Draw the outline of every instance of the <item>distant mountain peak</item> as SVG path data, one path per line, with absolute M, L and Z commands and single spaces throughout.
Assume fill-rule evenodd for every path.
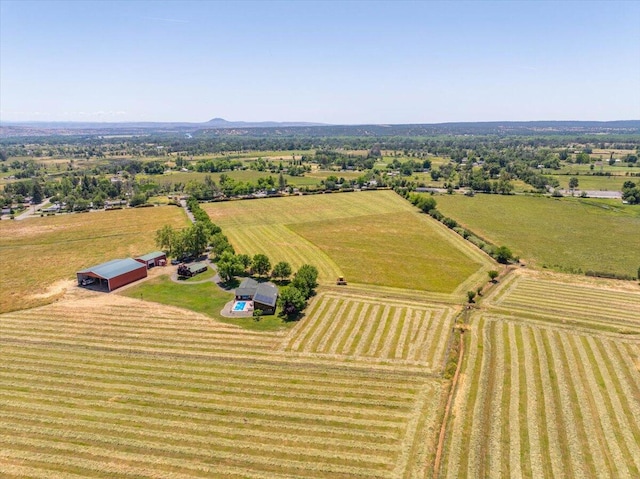
M 218 117 L 217 117 L 208 121 L 207 123 L 228 123 L 228 121 L 222 118 Z

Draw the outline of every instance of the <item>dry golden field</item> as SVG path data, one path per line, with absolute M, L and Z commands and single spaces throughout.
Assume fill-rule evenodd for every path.
M 68 281 L 74 279 L 76 271 L 108 260 L 144 254 L 156 250 L 154 239 L 156 230 L 167 224 L 180 228 L 187 225 L 187 219 L 183 210 L 175 207 L 159 207 L 95 212 L 0 222 L 0 312 L 20 309 L 52 301 L 69 285 Z

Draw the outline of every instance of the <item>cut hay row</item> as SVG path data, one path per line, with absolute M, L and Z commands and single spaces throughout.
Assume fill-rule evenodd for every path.
M 413 397 L 422 381 L 421 376 L 416 377 L 383 372 L 379 367 L 373 372 L 370 367 L 364 371 L 354 368 L 336 368 L 336 363 L 326 362 L 318 364 L 296 362 L 295 370 L 305 373 L 305 381 L 301 384 L 297 378 L 291 379 L 291 367 L 289 361 L 265 361 L 265 357 L 258 360 L 236 357 L 211 357 L 195 361 L 190 357 L 178 357 L 183 361 L 189 361 L 188 371 L 176 365 L 174 356 L 155 355 L 151 356 L 135 354 L 131 351 L 105 351 L 98 362 L 90 349 L 51 349 L 50 345 L 35 345 L 30 348 L 4 343 L 3 348 L 13 361 L 4 367 L 18 367 L 25 371 L 31 368 L 38 371 L 45 371 L 48 375 L 65 373 L 61 370 L 74 358 L 81 360 L 72 371 L 103 376 L 113 375 L 124 379 L 133 378 L 158 380 L 159 374 L 167 383 L 187 381 L 194 387 L 215 380 L 217 384 L 223 384 L 257 386 L 274 385 L 274 381 L 287 387 L 303 390 L 311 385 L 320 388 L 328 394 L 336 393 L 344 397 L 385 398 L 393 391 L 393 399 L 402 400 Z M 48 351 L 45 361 L 42 351 Z M 385 380 L 378 380 L 380 374 Z M 123 355 L 128 361 L 122 361 Z M 37 358 L 37 364 L 32 363 Z
M 315 298 L 311 307 L 311 313 L 292 330 L 284 343 L 284 350 L 317 356 L 328 355 L 336 359 L 355 359 L 385 361 L 395 361 L 434 368 L 438 366 L 444 354 L 453 322 L 455 310 L 447 307 L 428 307 L 424 305 L 414 304 L 409 305 L 398 302 L 381 303 L 326 293 L 322 293 Z
M 603 336 L 568 331 L 558 328 L 535 326 L 491 316 L 474 319 L 476 326 L 472 331 L 469 352 L 463 368 L 465 375 L 456 397 L 454 413 L 450 422 L 445 477 L 637 477 L 640 473 L 640 404 L 637 379 L 638 370 L 629 354 L 629 348 L 638 348 L 638 342 L 629 341 L 622 347 L 615 341 Z
M 422 461 L 428 455 L 444 385 L 404 367 L 400 370 L 369 364 L 352 364 L 331 360 L 315 361 L 267 346 L 282 340 L 281 334 L 260 335 L 202 319 L 201 315 L 189 314 L 174 318 L 174 310 L 127 299 L 116 307 L 88 302 L 70 303 L 66 316 L 63 302 L 28 312 L 1 315 L 0 350 L 0 400 L 4 417 L 0 424 L 0 474 L 4 477 L 26 473 L 39 477 L 111 477 L 115 475 L 137 477 L 366 478 L 391 478 L 412 477 L 426 467 Z M 311 305 L 310 314 L 329 312 L 355 321 L 363 305 L 342 297 Z M 366 346 L 371 353 L 396 352 L 386 341 L 404 313 L 397 305 L 387 308 L 387 328 Z M 317 329 L 326 333 L 307 338 L 312 348 L 326 351 L 343 332 L 341 327 L 325 330 L 321 321 Z M 138 332 L 128 325 L 138 323 Z
M 485 299 L 486 303 L 504 313 L 538 317 L 544 320 L 589 328 L 590 327 L 614 331 L 624 328 L 636 331 L 640 329 L 640 294 L 628 291 L 601 290 L 585 285 L 553 283 L 529 278 L 520 278 L 507 281 L 495 292 Z

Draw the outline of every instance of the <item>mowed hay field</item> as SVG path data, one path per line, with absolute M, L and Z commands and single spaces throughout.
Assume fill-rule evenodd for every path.
M 445 383 L 433 376 L 400 366 L 351 365 L 343 361 L 319 362 L 281 349 L 286 333 L 257 333 L 220 323 L 198 314 L 115 295 L 89 294 L 86 299 L 63 301 L 31 310 L 1 314 L 0 401 L 3 410 L 0 425 L 0 476 L 5 477 L 158 477 L 293 478 L 392 478 L 427 477 L 431 466 Z
M 516 255 L 538 267 L 546 267 L 567 271 L 588 270 L 626 275 L 635 277 L 640 263 L 640 208 L 620 204 L 616 207 L 593 200 L 570 198 L 555 199 L 541 197 L 486 195 L 465 196 L 461 195 L 444 195 L 436 197 L 439 210 L 445 215 L 451 217 L 474 232 L 495 244 L 508 246 Z
M 350 282 L 443 293 L 452 293 L 471 276 L 490 268 L 490 260 L 438 223 L 421 213 L 405 200 L 391 191 L 306 196 L 204 204 L 204 208 L 215 223 L 221 226 L 238 252 L 251 254 L 264 253 L 270 256 L 272 263 L 284 260 L 289 262 L 296 268 L 306 262 L 319 268 L 321 282 L 333 282 L 337 276 L 345 275 Z
M 4 221 L 0 222 L 0 302 L 0 312 L 19 309 L 49 302 L 56 296 L 57 281 L 74 279 L 76 271 L 108 260 L 144 254 L 156 250 L 154 239 L 156 230 L 167 224 L 180 228 L 186 226 L 188 221 L 183 209 L 174 207 L 150 208 L 117 210 L 28 219 L 20 221 Z
M 283 346 L 285 350 L 296 351 L 306 356 L 355 360 L 376 363 L 402 364 L 419 366 L 421 371 L 436 372 L 441 369 L 455 314 L 460 308 L 387 299 L 383 300 L 336 293 L 320 293 L 308 308 L 305 317 L 290 334 Z
M 489 309 L 473 314 L 470 333 L 465 334 L 467 350 L 448 431 L 445 456 L 441 472 L 443 477 L 599 477 L 634 478 L 640 475 L 640 303 L 640 291 L 601 289 L 599 297 L 590 285 L 571 284 L 565 287 L 532 277 L 524 277 L 515 284 L 504 284 L 498 306 L 509 311 Z M 626 334 L 601 331 L 602 321 L 619 324 Z M 550 320 L 550 310 L 558 310 L 555 321 Z M 520 303 L 520 307 L 511 309 L 505 306 Z M 571 323 L 571 319 L 580 321 L 578 328 Z

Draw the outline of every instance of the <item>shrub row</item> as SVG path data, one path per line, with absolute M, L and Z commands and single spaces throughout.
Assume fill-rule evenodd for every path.
M 607 272 L 595 271 L 589 270 L 585 272 L 586 277 L 587 276 L 605 278 L 611 279 L 626 280 L 633 280 L 638 279 L 630 275 Z

